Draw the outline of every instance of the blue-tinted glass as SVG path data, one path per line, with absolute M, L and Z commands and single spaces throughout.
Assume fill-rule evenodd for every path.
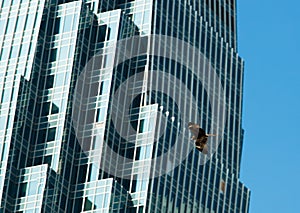
M 106 81 L 102 81 L 100 86 L 100 90 L 99 95 L 105 94 L 108 93 L 109 83 L 110 83 L 107 79 Z
M 108 40 L 112 40 L 116 39 L 117 35 L 117 25 L 116 23 L 112 23 L 109 25 L 108 36 Z
M 55 86 L 62 86 L 64 83 L 65 74 L 63 73 L 58 73 L 60 74 L 56 74 L 55 77 Z
M 150 158 L 152 153 L 151 150 L 152 145 L 148 145 L 147 144 L 146 149 L 145 159 L 149 159 Z
M 5 29 L 6 19 L 1 19 L 0 22 L 0 29 Z
M 0 60 L 7 60 L 8 58 L 8 56 L 10 49 L 9 47 L 4 47 L 6 48 L 2 48 L 1 57 L 0 55 Z
M 64 23 L 63 32 L 67 32 L 71 31 L 73 22 L 72 21 L 73 17 L 72 15 L 68 15 L 64 17 Z
M 5 7 L 10 6 L 10 1 L 9 0 L 5 0 L 3 1 L 2 2 L 2 8 Z
M 11 51 L 10 58 L 16 58 L 18 56 L 19 50 L 19 46 L 13 46 Z
M 28 53 L 30 43 L 24 43 L 26 44 L 22 44 L 21 48 L 20 57 L 22 56 L 26 56 Z
M 63 46 L 65 47 L 61 47 L 60 50 L 59 60 L 63 60 L 67 59 L 68 55 L 68 50 L 69 50 L 68 46 Z
M 20 15 L 22 16 L 18 16 L 17 21 L 16 28 L 16 32 L 22 32 L 23 31 L 25 19 L 25 15 Z
M 145 132 L 145 119 L 141 119 L 143 120 L 140 120 L 139 133 L 141 133 Z
M 95 198 L 95 205 L 97 209 L 101 208 L 103 204 L 104 199 L 104 195 L 102 194 L 98 194 L 100 195 L 96 195 Z
M 4 90 L 2 95 L 2 99 L 1 102 L 4 103 L 9 101 L 10 99 L 11 89 L 8 88 Z
M 107 108 L 99 108 L 98 110 L 97 108 L 97 113 L 96 122 L 103 122 L 105 117 L 106 109 Z
M 37 190 L 38 182 L 36 181 L 32 181 L 28 183 L 28 194 L 29 196 L 32 195 L 36 194 Z
M 4 129 L 6 125 L 6 121 L 7 117 L 6 116 L 2 116 L 1 118 L 0 116 L 0 130 L 4 130 Z
M 12 5 L 14 5 L 18 4 L 21 0 L 12 0 Z
M 29 16 L 27 16 L 25 26 L 25 30 L 31 30 L 33 28 L 34 16 L 36 14 L 29 14 Z

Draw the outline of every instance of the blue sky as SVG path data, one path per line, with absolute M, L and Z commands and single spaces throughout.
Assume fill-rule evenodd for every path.
M 300 64 L 300 0 L 281 1 L 277 0 L 238 0 L 238 31 L 239 53 L 246 61 L 244 88 L 243 123 L 245 135 L 241 174 L 241 179 L 252 191 L 250 209 L 250 213 L 300 213 Z

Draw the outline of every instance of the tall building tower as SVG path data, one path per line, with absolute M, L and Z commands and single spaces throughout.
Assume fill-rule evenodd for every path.
M 242 119 L 243 69 L 244 63 L 237 53 L 236 4 L 235 0 L 79 0 L 5 0 L 0 3 L 0 184 L 1 212 L 159 212 L 248 212 L 250 192 L 239 180 L 243 137 Z M 206 132 L 217 134 L 207 140 L 207 154 L 197 150 L 188 127 L 189 121 L 200 125 Z

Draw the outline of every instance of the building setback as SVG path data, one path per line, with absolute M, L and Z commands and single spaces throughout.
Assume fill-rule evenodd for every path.
M 243 80 L 244 62 L 237 53 L 236 0 L 230 0 L 24 0 L 5 0 L 0 3 L 0 184 L 1 212 L 154 212 L 190 212 L 247 213 L 249 208 L 250 191 L 240 180 L 240 169 L 243 140 L 242 117 Z M 197 151 L 187 122 L 199 124 L 206 132 L 217 134 L 208 139 L 208 154 Z

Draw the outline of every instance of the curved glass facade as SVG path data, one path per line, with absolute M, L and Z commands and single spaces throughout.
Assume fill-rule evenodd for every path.
M 177 212 L 248 212 L 249 207 L 250 191 L 239 179 L 243 139 L 242 118 L 243 76 L 244 62 L 237 53 L 236 18 L 236 2 L 232 0 L 205 0 L 189 1 L 171 0 L 19 0 L 7 0 L 0 3 L 0 68 L 0 186 L 1 212 Z M 196 150 L 187 122 L 196 122 L 208 133 L 217 134 L 208 140 L 208 155 Z

